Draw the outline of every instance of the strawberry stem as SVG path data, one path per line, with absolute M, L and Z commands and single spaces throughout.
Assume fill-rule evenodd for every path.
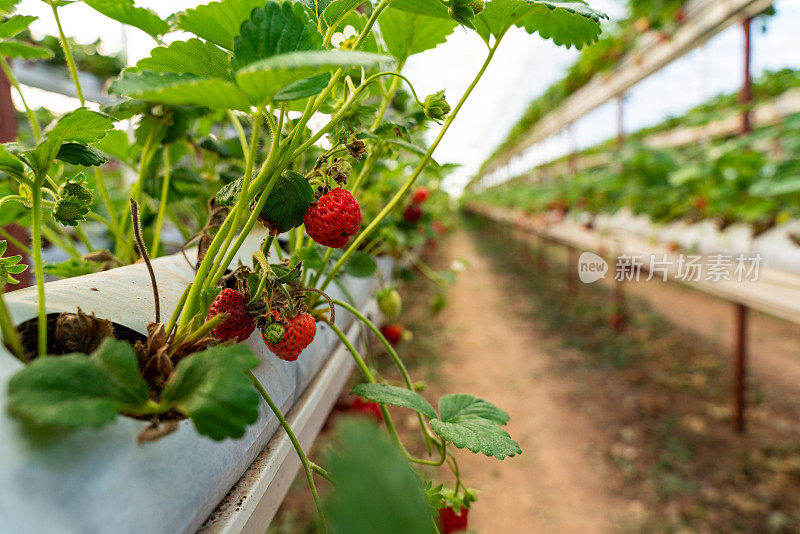
M 161 323 L 160 302 L 157 282 L 155 275 L 149 256 L 147 249 L 142 236 L 141 226 L 141 222 L 139 217 L 138 204 L 133 198 L 130 199 L 131 209 L 131 215 L 134 234 L 137 246 L 140 254 L 145 263 L 151 279 L 151 287 L 153 292 L 155 307 L 155 323 Z

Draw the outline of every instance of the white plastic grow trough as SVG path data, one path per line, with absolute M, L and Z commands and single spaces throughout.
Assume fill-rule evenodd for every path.
M 47 443 L 30 441 L 5 411 L 7 381 L 22 365 L 0 346 L 0 533 L 54 533 L 185 533 L 197 531 L 257 457 L 255 468 L 268 464 L 270 468 L 260 471 L 256 492 L 243 509 L 217 514 L 217 530 L 239 531 L 246 524 L 264 531 L 297 468 L 295 455 L 277 433 L 269 449 L 261 453 L 280 426 L 262 402 L 260 418 L 241 439 L 216 442 L 197 434 L 189 419 L 181 422 L 177 431 L 155 442 L 137 446 L 136 435 L 148 423 L 120 416 L 102 429 L 78 431 Z M 336 335 L 325 325 L 319 323 L 316 338 L 295 363 L 283 362 L 268 351 L 257 332 L 246 342 L 262 362 L 254 372 L 284 412 L 292 411 L 293 426 L 306 446 L 314 439 L 351 369 Z M 142 333 L 153 318 L 154 308 L 148 273 L 142 263 L 47 284 L 47 313 L 74 312 L 77 307 Z M 194 272 L 181 254 L 154 260 L 163 311 L 168 317 Z M 36 316 L 36 290 L 30 288 L 7 294 L 6 300 L 16 324 Z M 378 284 L 376 278 L 357 279 L 344 276 L 341 281 L 355 305 L 368 312 L 371 295 Z M 265 235 L 255 232 L 247 240 L 238 255 L 247 263 Z M 337 308 L 337 324 L 352 337 L 358 330 L 351 315 Z M 334 285 L 329 288 L 331 296 L 345 300 L 344 291 Z M 392 260 L 381 260 L 378 265 L 388 275 Z

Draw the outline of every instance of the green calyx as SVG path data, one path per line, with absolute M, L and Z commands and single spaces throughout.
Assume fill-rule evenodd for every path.
M 73 178 L 69 179 L 59 188 L 54 208 L 53 207 L 52 215 L 55 220 L 65 226 L 77 226 L 78 222 L 85 220 L 85 215 L 89 213 L 93 200 L 92 191 L 87 188 L 84 180 L 84 176 L 81 172 Z
M 468 4 L 472 11 L 476 16 L 482 12 L 485 6 L 484 0 L 471 0 Z
M 274 322 L 266 326 L 263 331 L 263 336 L 265 341 L 273 345 L 279 343 L 283 338 L 285 334 L 285 328 L 280 323 Z
M 467 27 L 474 29 L 473 19 L 483 8 L 483 0 L 450 0 L 447 4 L 449 16 L 458 23 Z
M 451 109 L 445 99 L 444 90 L 427 96 L 423 103 L 423 111 L 426 117 L 437 122 L 441 122 L 450 113 Z

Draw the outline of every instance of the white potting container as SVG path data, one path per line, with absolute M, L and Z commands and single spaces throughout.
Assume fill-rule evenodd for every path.
M 23 366 L 0 345 L 0 492 L 0 533 L 182 533 L 195 532 L 265 446 L 278 427 L 276 419 L 262 402 L 260 418 L 241 439 L 216 442 L 197 434 L 189 419 L 181 422 L 177 431 L 155 442 L 137 446 L 136 435 L 148 423 L 121 416 L 104 428 L 75 432 L 47 443 L 31 441 L 20 432 L 19 424 L 5 413 L 6 385 L 10 377 Z M 47 284 L 47 313 L 74 312 L 77 308 L 143 333 L 155 314 L 148 272 L 142 263 Z M 254 372 L 283 412 L 289 411 L 340 342 L 329 327 L 319 323 L 315 340 L 294 363 L 281 361 L 266 349 L 257 330 L 247 342 L 262 363 Z M 168 317 L 184 288 L 193 279 L 193 270 L 181 254 L 153 260 L 160 291 L 162 313 Z M 358 308 L 365 305 L 378 284 L 377 278 L 357 279 L 345 276 L 341 281 L 347 292 L 332 284 L 329 288 L 330 296 L 347 301 L 346 292 Z M 7 294 L 6 300 L 15 323 L 36 317 L 36 290 L 30 288 Z M 238 255 L 246 264 L 266 235 L 254 232 L 247 240 Z M 353 321 L 353 316 L 337 308 L 337 325 L 346 330 Z M 388 277 L 392 262 L 382 259 L 378 264 Z

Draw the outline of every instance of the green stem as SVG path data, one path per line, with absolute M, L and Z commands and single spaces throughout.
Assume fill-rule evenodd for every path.
M 167 336 L 169 336 L 174 328 L 180 315 L 180 311 L 181 311 L 191 288 L 192 284 L 189 284 L 183 291 L 175 307 L 167 325 L 166 330 Z
M 44 278 L 42 254 L 41 222 L 42 206 L 41 191 L 39 187 L 34 187 L 31 192 L 32 196 L 32 244 L 38 303 L 38 355 L 42 357 L 46 355 L 47 351 L 47 318 L 45 296 Z
M 74 259 L 81 260 L 81 254 L 68 238 L 64 239 L 59 235 L 58 231 L 51 228 L 42 222 L 40 225 L 41 226 L 40 231 L 49 242 L 66 252 Z
M 270 268 L 268 263 L 264 266 L 264 271 L 258 287 L 255 294 L 251 299 L 251 303 L 257 302 L 261 297 L 269 279 Z M 265 258 L 268 259 L 271 246 L 274 240 L 274 236 L 270 234 L 266 240 L 262 248 L 262 252 Z
M 237 132 L 241 146 L 243 154 L 248 154 L 249 150 L 245 132 L 236 114 L 232 110 L 228 110 L 227 113 L 233 125 Z
M 347 250 L 331 269 L 328 273 L 320 289 L 325 289 L 337 273 L 346 263 L 352 255 L 367 238 L 394 209 L 402 200 L 427 165 L 446 132 L 483 75 L 494 55 L 500 42 L 500 38 L 490 50 L 481 68 L 452 112 L 445 121 L 437 137 L 419 163 L 413 173 L 401 188 L 375 218 L 370 223 L 364 231 L 355 239 Z
M 14 356 L 22 362 L 27 363 L 23 347 L 19 335 L 18 331 L 13 322 L 9 313 L 2 295 L 5 283 L 4 281 L 0 281 L 0 334 L 2 334 L 3 340 L 9 348 Z
M 38 142 L 41 137 L 41 130 L 37 119 L 34 112 L 27 104 L 19 83 L 12 70 L 9 64 L 4 57 L 0 54 L 0 66 L 11 84 L 15 88 L 19 95 L 23 105 L 25 108 L 27 116 L 36 140 Z
M 446 461 L 446 443 L 442 439 L 440 450 L 442 455 L 440 460 L 428 460 L 415 458 L 408 452 L 401 440 L 388 410 L 385 404 L 379 404 L 384 420 L 386 426 L 398 446 L 406 457 L 408 461 L 422 465 L 435 466 L 440 466 Z M 371 372 L 366 365 L 363 359 L 347 337 L 336 325 L 326 321 L 326 322 L 337 335 L 351 354 L 357 366 L 366 380 L 370 383 L 377 383 Z
M 85 105 L 85 101 L 80 83 L 78 77 L 77 68 L 66 37 L 64 33 L 58 13 L 56 3 L 50 3 L 58 29 L 66 61 L 67 61 L 70 73 L 74 83 L 78 97 L 83 108 Z
M 313 476 L 315 464 L 312 464 L 306 455 L 294 433 L 287 421 L 278 407 L 271 398 L 264 387 L 251 371 L 248 371 L 251 381 L 276 417 L 287 434 L 300 460 L 306 476 L 308 484 L 312 494 L 316 508 L 320 523 L 320 527 L 323 533 L 327 533 L 327 523 L 324 512 L 316 487 Z
M 167 203 L 170 181 L 171 167 L 169 155 L 169 149 L 165 148 L 163 152 L 163 158 L 164 172 L 159 208 L 155 225 L 152 249 L 152 257 L 157 257 L 159 248 L 164 219 L 167 208 Z
M 77 236 L 80 240 L 87 248 L 87 252 L 92 252 L 95 250 L 88 238 L 84 230 L 80 224 L 74 228 Z

